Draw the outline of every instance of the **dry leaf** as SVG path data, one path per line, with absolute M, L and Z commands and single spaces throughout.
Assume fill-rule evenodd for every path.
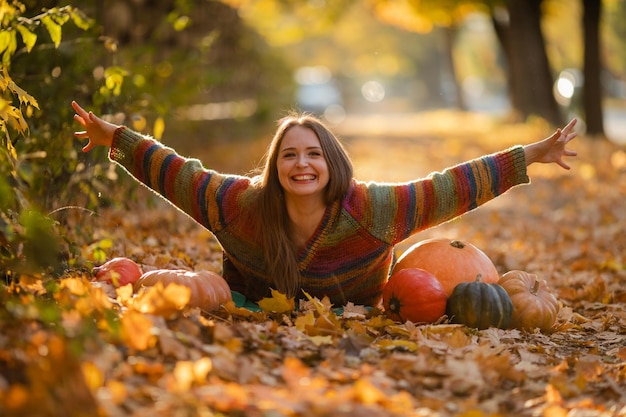
M 293 311 L 295 308 L 295 298 L 289 298 L 285 295 L 276 290 L 272 289 L 270 298 L 264 298 L 258 302 L 259 307 L 264 311 L 270 313 L 285 313 Z

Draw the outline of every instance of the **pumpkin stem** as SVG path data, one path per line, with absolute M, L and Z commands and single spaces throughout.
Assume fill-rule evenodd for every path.
M 482 282 L 482 274 L 477 274 L 475 282 Z
M 457 240 L 452 240 L 454 241 L 451 241 L 450 245 L 454 247 L 459 249 L 463 249 L 466 245 L 462 242 Z
M 532 295 L 536 295 L 539 289 L 540 283 L 540 281 L 536 278 L 535 277 L 534 283 L 530 291 L 530 292 Z

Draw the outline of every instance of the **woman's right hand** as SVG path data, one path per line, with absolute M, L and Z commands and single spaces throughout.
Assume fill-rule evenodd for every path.
M 86 130 L 76 132 L 74 133 L 75 137 L 82 139 L 88 139 L 88 143 L 83 147 L 82 151 L 87 152 L 97 146 L 105 146 L 110 147 L 112 143 L 115 131 L 119 126 L 108 122 L 100 118 L 91 112 L 87 112 L 76 102 L 72 100 L 72 106 L 76 112 L 74 118 Z

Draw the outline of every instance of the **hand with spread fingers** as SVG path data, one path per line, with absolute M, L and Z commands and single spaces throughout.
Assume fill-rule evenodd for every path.
M 568 143 L 577 136 L 577 133 L 572 131 L 578 119 L 573 119 L 562 129 L 558 129 L 549 137 L 540 141 L 524 146 L 527 166 L 535 162 L 544 163 L 555 163 L 565 169 L 570 169 L 569 165 L 563 161 L 563 156 L 576 156 L 578 152 L 566 149 Z
M 85 111 L 77 102 L 72 101 L 72 106 L 76 112 L 74 119 L 86 130 L 73 133 L 76 137 L 82 139 L 88 139 L 88 143 L 82 148 L 83 152 L 87 152 L 97 146 L 111 146 L 115 131 L 119 126 L 106 121 L 97 116 L 94 113 Z

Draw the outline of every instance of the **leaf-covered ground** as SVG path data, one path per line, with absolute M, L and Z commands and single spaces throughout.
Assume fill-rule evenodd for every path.
M 446 323 L 419 325 L 389 321 L 380 311 L 349 305 L 340 310 L 321 299 L 302 303 L 297 313 L 281 314 L 243 310 L 230 305 L 212 314 L 195 310 L 177 311 L 175 295 L 166 291 L 134 298 L 124 289 L 109 297 L 102 289 L 89 283 L 90 271 L 72 271 L 59 281 L 25 277 L 0 292 L 0 416 L 269 416 L 626 416 L 626 151 L 615 145 L 582 137 L 573 146 L 580 154 L 570 171 L 541 166 L 531 166 L 532 186 L 520 187 L 464 217 L 425 232 L 398 249 L 431 236 L 459 238 L 472 242 L 491 257 L 501 273 L 518 268 L 546 278 L 563 305 L 552 333 L 491 329 L 480 331 Z M 550 132 L 543 124 L 501 126 L 482 116 L 454 116 L 436 113 L 409 119 L 367 118 L 338 127 L 354 160 L 358 178 L 396 181 L 413 178 L 515 143 L 527 143 Z M 126 209 L 109 209 L 92 216 L 80 211 L 68 226 L 81 232 L 83 258 L 96 264 L 115 256 L 128 256 L 146 268 L 220 269 L 220 249 L 210 234 L 167 205 L 157 202 Z M 203 158 L 208 165 L 217 165 L 219 155 Z M 139 190 L 140 201 L 150 194 Z

